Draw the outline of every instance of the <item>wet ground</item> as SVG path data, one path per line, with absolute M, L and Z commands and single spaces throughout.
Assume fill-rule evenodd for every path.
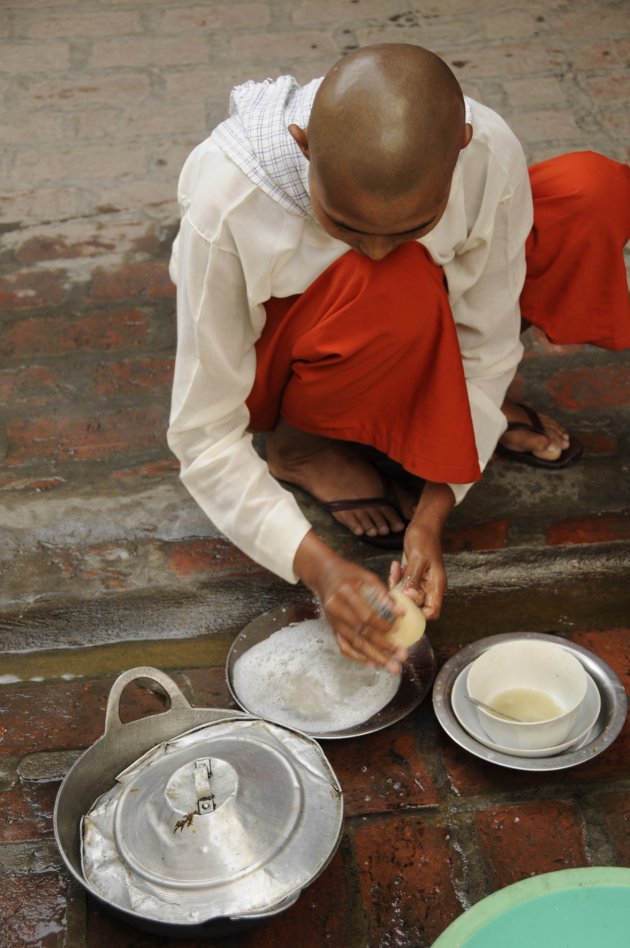
M 149 664 L 170 674 L 194 706 L 232 707 L 223 667 L 234 635 L 259 614 L 307 594 L 260 570 L 219 535 L 183 490 L 164 440 L 174 344 L 174 300 L 165 265 L 176 225 L 175 182 L 184 156 L 224 114 L 227 89 L 241 79 L 292 72 L 304 80 L 321 73 L 346 49 L 383 39 L 429 44 L 450 62 L 467 92 L 501 111 L 522 138 L 531 162 L 564 151 L 594 148 L 622 161 L 628 159 L 627 59 L 630 37 L 626 6 L 618 2 L 541 0 L 521 10 L 501 0 L 424 2 L 319 0 L 189 4 L 135 0 L 51 0 L 45 5 L 7 0 L 0 11 L 0 89 L 4 151 L 2 181 L 0 444 L 5 460 L 0 475 L 0 787 L 1 947 L 167 946 L 172 941 L 139 932 L 103 912 L 66 871 L 53 839 L 52 811 L 60 780 L 73 761 L 102 734 L 108 692 L 120 671 Z M 346 818 L 341 847 L 329 867 L 292 909 L 260 928 L 221 944 L 311 948 L 425 948 L 467 907 L 502 886 L 537 873 L 580 866 L 630 866 L 630 728 L 593 760 L 568 770 L 534 774 L 497 767 L 461 749 L 441 728 L 428 698 L 403 721 L 373 735 L 323 745 L 343 787 Z M 560 418 L 585 444 L 584 459 L 570 470 L 551 473 L 498 461 L 450 519 L 445 540 L 449 585 L 443 616 L 427 631 L 440 666 L 466 644 L 492 634 L 524 630 L 556 633 L 600 656 L 630 688 L 630 357 L 586 347 L 556 347 L 533 335 L 517 379 L 519 397 Z M 336 548 L 386 574 L 388 560 L 346 534 L 302 496 L 306 512 Z M 122 701 L 125 720 L 163 710 L 160 695 L 131 684 Z

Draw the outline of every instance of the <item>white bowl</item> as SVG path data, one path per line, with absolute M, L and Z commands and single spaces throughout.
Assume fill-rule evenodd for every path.
M 525 749 L 508 747 L 498 744 L 490 738 L 481 725 L 477 708 L 468 701 L 467 681 L 469 665 L 461 671 L 452 685 L 451 704 L 454 715 L 465 730 L 478 742 L 498 752 L 512 756 L 535 758 L 544 758 L 558 755 L 569 749 L 575 749 L 588 739 L 599 716 L 601 708 L 601 696 L 597 685 L 591 675 L 587 672 L 587 689 L 584 701 L 580 705 L 574 724 L 565 741 L 544 749 Z
M 518 750 L 542 750 L 559 745 L 568 738 L 587 690 L 587 673 L 577 658 L 561 645 L 546 641 L 522 639 L 499 644 L 488 649 L 471 664 L 467 680 L 468 695 L 473 698 L 523 719 L 518 721 L 508 720 L 478 707 L 479 721 L 490 738 L 498 745 Z M 536 720 L 538 710 L 543 718 Z

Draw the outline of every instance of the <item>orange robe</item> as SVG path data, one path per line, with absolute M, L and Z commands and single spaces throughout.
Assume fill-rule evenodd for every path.
M 302 295 L 267 301 L 267 322 L 257 346 L 256 380 L 248 401 L 252 430 L 271 430 L 280 416 L 294 426 L 310 433 L 371 445 L 415 475 L 436 482 L 469 483 L 480 478 L 480 472 L 461 357 L 443 274 L 423 246 L 412 240 L 376 263 L 352 250 L 330 265 Z M 540 327 L 554 343 L 589 343 L 611 349 L 630 347 L 630 307 L 622 247 L 630 237 L 630 168 L 599 155 L 587 152 L 561 156 L 530 168 L 535 222 L 526 244 L 527 275 L 521 298 L 522 317 Z

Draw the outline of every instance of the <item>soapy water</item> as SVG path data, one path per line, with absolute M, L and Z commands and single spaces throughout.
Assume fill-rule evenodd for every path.
M 277 723 L 318 734 L 343 730 L 362 724 L 388 704 L 397 692 L 400 684 L 400 676 L 359 663 L 342 655 L 330 628 L 324 619 L 313 619 L 291 624 L 275 632 L 265 640 L 255 645 L 236 660 L 233 671 L 233 687 L 240 701 L 249 712 Z

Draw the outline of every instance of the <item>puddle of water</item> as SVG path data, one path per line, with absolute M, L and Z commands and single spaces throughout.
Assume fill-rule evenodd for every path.
M 2 657 L 3 673 L 0 677 L 0 686 L 14 684 L 24 681 L 42 681 L 55 679 L 72 680 L 77 678 L 119 674 L 121 670 L 145 665 L 161 668 L 190 668 L 223 665 L 234 637 L 226 634 L 213 634 L 185 640 L 170 640 L 118 643 L 107 646 L 24 652 L 5 652 Z

